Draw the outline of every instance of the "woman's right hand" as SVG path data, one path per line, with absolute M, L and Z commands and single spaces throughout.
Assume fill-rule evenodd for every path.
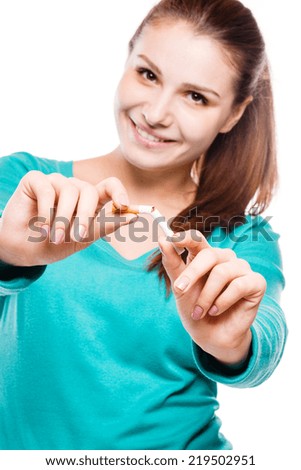
M 67 178 L 57 173 L 46 175 L 38 171 L 30 171 L 21 180 L 16 190 L 8 202 L 0 220 L 0 259 L 6 263 L 21 266 L 28 266 L 49 264 L 64 258 L 88 246 L 96 240 L 116 230 L 119 226 L 127 224 L 138 216 L 131 214 L 114 214 L 103 205 L 112 200 L 117 208 L 124 208 L 129 204 L 126 190 L 120 181 L 114 177 L 107 178 L 95 186 L 76 178 Z

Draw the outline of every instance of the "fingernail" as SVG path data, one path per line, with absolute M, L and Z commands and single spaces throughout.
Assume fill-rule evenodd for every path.
M 83 225 L 79 225 L 78 231 L 79 237 L 81 240 L 85 238 L 86 234 L 86 227 Z
M 208 314 L 212 316 L 213 316 L 217 315 L 219 310 L 218 309 L 216 305 L 214 305 L 209 309 Z
M 129 201 L 127 196 L 125 195 L 127 194 L 120 194 L 118 197 L 118 201 L 122 206 L 126 206 L 127 207 L 129 205 Z
M 54 244 L 58 244 L 57 245 L 62 243 L 65 237 L 65 233 L 64 229 L 60 228 L 59 228 L 55 230 L 54 243 Z
M 182 291 L 183 291 L 188 287 L 190 283 L 190 279 L 188 277 L 184 276 L 178 280 L 175 285 L 176 288 Z
M 191 315 L 194 320 L 200 320 L 202 317 L 204 311 L 202 307 L 198 305 L 196 305 L 193 310 L 192 315 Z
M 48 225 L 44 225 L 40 228 L 42 229 L 44 233 L 42 234 L 46 237 L 44 238 L 47 238 L 50 230 L 50 227 Z

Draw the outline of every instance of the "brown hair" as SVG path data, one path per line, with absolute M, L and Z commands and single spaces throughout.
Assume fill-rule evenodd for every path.
M 199 163 L 200 177 L 194 202 L 174 218 L 171 226 L 174 231 L 193 229 L 200 230 L 207 238 L 217 225 L 230 231 L 236 223 L 244 221 L 246 213 L 259 214 L 269 205 L 277 179 L 276 155 L 275 146 L 273 101 L 269 70 L 265 52 L 265 44 L 256 22 L 250 10 L 237 0 L 162 0 L 148 13 L 129 43 L 130 52 L 146 26 L 160 23 L 167 20 L 176 21 L 185 21 L 193 27 L 197 34 L 209 36 L 219 42 L 228 53 L 232 64 L 236 70 L 236 93 L 234 106 L 243 103 L 247 97 L 253 96 L 253 100 L 248 106 L 237 124 L 227 133 L 218 135 Z M 169 290 L 170 281 L 163 267 L 160 253 L 151 259 L 149 269 L 158 269 L 160 277 L 164 276 Z

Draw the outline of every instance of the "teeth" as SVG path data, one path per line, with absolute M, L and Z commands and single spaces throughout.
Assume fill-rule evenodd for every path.
M 149 134 L 138 127 L 136 126 L 137 131 L 142 137 L 154 142 L 164 142 L 164 140 L 159 139 Z

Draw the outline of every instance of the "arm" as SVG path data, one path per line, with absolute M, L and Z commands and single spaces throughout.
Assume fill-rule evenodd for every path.
M 43 166 L 43 170 L 47 172 L 48 167 L 47 160 L 43 159 L 37 159 L 31 155 L 26 153 L 20 152 L 7 157 L 0 158 L 0 296 L 14 294 L 24 289 L 41 276 L 47 267 L 43 266 L 21 267 L 9 264 L 9 262 L 5 262 L 9 257 L 3 240 L 1 240 L 2 216 L 5 206 L 17 187 L 19 182 L 30 168 L 38 169 L 39 166 Z
M 19 292 L 27 287 L 44 273 L 46 266 L 21 267 L 10 265 L 4 262 L 0 259 L 0 296 L 11 295 Z
M 268 225 L 266 233 L 258 231 L 261 218 L 250 221 L 238 230 L 234 238 L 226 240 L 222 248 L 214 248 L 205 241 L 196 243 L 185 238 L 178 245 L 188 244 L 190 260 L 187 265 L 182 265 L 165 243 L 166 254 L 164 263 L 173 282 L 179 312 L 184 325 L 193 340 L 193 354 L 200 371 L 212 380 L 239 387 L 255 386 L 269 377 L 277 365 L 283 352 L 287 332 L 283 313 L 279 305 L 279 297 L 284 284 L 277 237 Z M 203 317 L 195 321 L 190 317 L 195 304 L 204 305 Z M 192 278 L 191 286 L 182 291 L 178 290 L 179 282 L 185 276 Z M 218 312 L 210 312 L 212 306 L 218 307 Z
M 12 168 L 12 159 L 5 160 L 0 169 L 0 207 L 2 214 L 0 221 L 0 258 L 2 262 L 0 276 L 2 282 L 11 284 L 2 286 L 2 292 L 7 293 L 14 282 L 17 282 L 16 290 L 21 288 L 17 280 L 21 276 L 26 279 L 25 286 L 42 273 L 46 265 L 63 259 L 87 247 L 97 239 L 112 232 L 122 225 L 129 223 L 135 216 L 131 215 L 117 216 L 107 212 L 103 206 L 109 201 L 113 201 L 117 206 L 121 207 L 126 196 L 126 190 L 117 178 L 107 178 L 95 186 L 76 178 L 68 178 L 58 173 L 46 174 L 37 170 L 27 171 L 21 179 L 10 184 L 10 176 L 15 177 Z
M 266 295 L 260 305 L 256 319 L 250 328 L 252 336 L 251 346 L 246 360 L 239 364 L 232 366 L 226 366 L 204 351 L 194 343 L 192 347 L 195 360 L 200 371 L 206 376 L 212 380 L 227 385 L 240 388 L 252 387 L 257 386 L 269 378 L 276 368 L 282 356 L 286 340 L 287 330 L 283 312 L 278 303 Z

